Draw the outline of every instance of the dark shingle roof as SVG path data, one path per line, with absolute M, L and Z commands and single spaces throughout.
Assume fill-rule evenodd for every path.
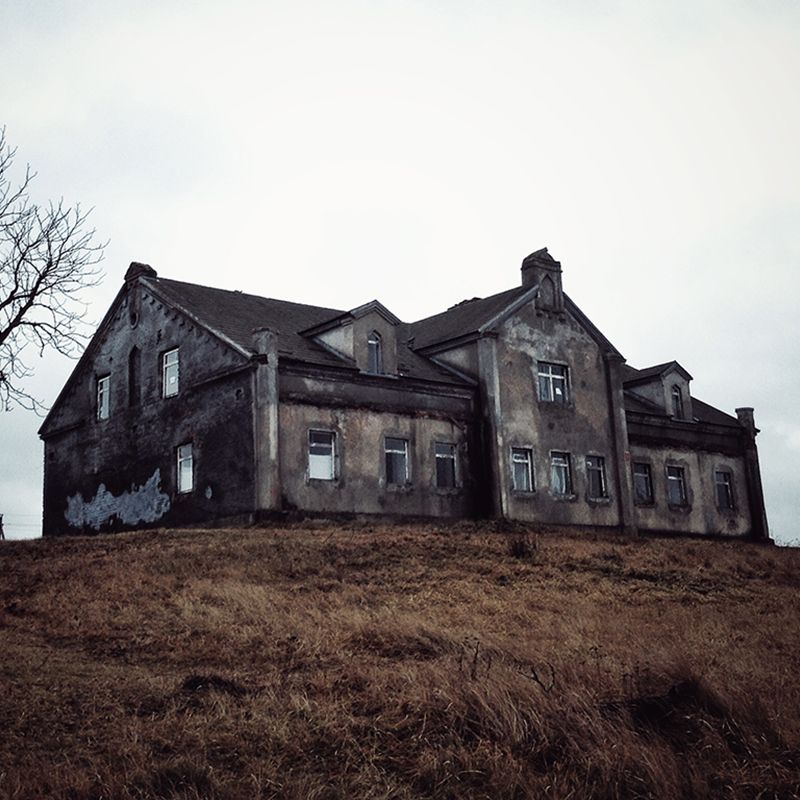
M 336 355 L 299 332 L 319 325 L 346 313 L 340 310 L 285 301 L 162 278 L 148 278 L 147 282 L 159 291 L 167 301 L 186 311 L 202 323 L 225 337 L 249 353 L 254 353 L 252 333 L 255 328 L 268 327 L 277 332 L 279 356 L 314 365 L 352 368 L 352 364 Z M 398 329 L 398 362 L 408 368 L 403 373 L 409 377 L 440 382 L 461 383 L 454 375 L 404 346 L 408 334 L 401 325 Z
M 520 286 L 485 298 L 477 298 L 460 303 L 443 312 L 410 324 L 409 331 L 414 338 L 414 349 L 420 349 L 463 336 L 476 333 L 481 326 L 496 316 L 515 300 L 527 291 L 529 287 Z
M 692 396 L 692 407 L 694 418 L 700 423 L 720 425 L 739 428 L 740 424 L 736 418 Z M 627 389 L 624 394 L 624 402 L 626 411 L 671 419 L 670 415 L 662 408 L 651 401 Z

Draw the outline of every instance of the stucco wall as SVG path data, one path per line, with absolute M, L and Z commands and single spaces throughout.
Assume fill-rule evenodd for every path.
M 252 374 L 247 369 L 218 380 L 212 379 L 247 364 L 247 360 L 181 315 L 164 307 L 156 298 L 145 292 L 140 297 L 138 319 L 133 327 L 125 298 L 93 347 L 93 356 L 80 370 L 67 396 L 45 431 L 44 535 L 140 526 L 150 524 L 185 524 L 192 521 L 249 512 L 253 506 Z M 176 397 L 161 397 L 161 353 L 178 346 L 180 361 L 180 390 Z M 194 491 L 179 495 L 176 490 L 176 447 L 189 442 L 193 444 Z M 96 419 L 96 379 L 110 374 L 110 418 Z M 139 403 L 130 406 L 128 359 L 134 345 L 140 350 Z
M 533 520 L 556 524 L 615 526 L 620 524 L 614 462 L 615 457 L 604 361 L 599 346 L 568 313 L 559 314 L 536 310 L 531 302 L 503 323 L 496 346 L 499 387 L 500 445 L 498 455 L 500 486 L 505 498 L 508 516 L 514 519 Z M 537 378 L 539 360 L 567 365 L 569 370 L 569 402 L 565 405 L 539 400 Z M 510 453 L 511 447 L 528 447 L 533 450 L 535 491 L 530 494 L 512 491 Z M 550 451 L 570 452 L 574 494 L 567 498 L 554 495 L 550 487 Z M 586 455 L 602 456 L 605 460 L 608 499 L 587 500 Z
M 470 468 L 466 426 L 452 419 L 354 408 L 327 408 L 312 404 L 282 402 L 280 409 L 280 449 L 282 490 L 286 506 L 314 512 L 388 514 L 440 517 L 467 516 L 471 513 L 470 496 Z M 336 480 L 310 479 L 308 475 L 308 433 L 310 429 L 332 431 L 336 434 Z M 384 436 L 408 439 L 410 478 L 407 486 L 387 486 L 385 477 Z M 437 489 L 435 479 L 434 441 L 457 444 L 458 454 L 457 475 L 459 486 L 455 489 Z
M 654 495 L 654 505 L 637 505 L 635 510 L 638 527 L 645 531 L 669 531 L 700 534 L 745 535 L 750 532 L 751 524 L 744 458 L 707 451 L 673 447 L 645 446 L 635 443 L 631 448 L 632 461 L 650 463 Z M 666 469 L 668 465 L 683 467 L 687 490 L 687 505 L 683 507 L 671 507 L 667 501 L 667 484 Z M 722 511 L 717 507 L 714 474 L 718 470 L 729 470 L 733 477 L 734 509 Z

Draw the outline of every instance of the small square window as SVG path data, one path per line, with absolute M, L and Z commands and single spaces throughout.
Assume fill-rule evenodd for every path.
M 308 473 L 310 479 L 325 480 L 333 480 L 335 476 L 335 433 L 328 431 L 310 430 L 308 444 Z
M 566 452 L 554 452 L 551 453 L 551 490 L 555 495 L 568 496 L 573 494 L 571 470 L 570 454 Z
M 104 420 L 109 418 L 110 414 L 110 375 L 98 377 L 96 385 L 96 415 L 98 420 Z
M 733 481 L 731 472 L 724 470 L 719 470 L 715 472 L 715 484 L 717 504 L 719 509 L 724 510 L 730 510 L 734 508 L 733 491 Z
M 533 492 L 532 453 L 531 448 L 512 448 L 511 452 L 512 470 L 512 486 L 513 490 L 521 492 Z
M 456 445 L 449 443 L 435 442 L 436 488 L 456 488 Z
M 608 497 L 606 477 L 605 462 L 604 458 L 599 456 L 587 456 L 586 460 L 586 464 L 588 483 L 588 497 L 592 499 L 602 499 Z
M 409 479 L 408 464 L 408 442 L 406 439 L 391 437 L 386 437 L 384 441 L 385 443 L 385 467 L 386 481 L 387 485 L 403 485 L 407 483 Z
M 648 463 L 633 463 L 634 502 L 639 505 L 651 505 L 654 501 L 651 467 Z
M 177 348 L 167 352 L 162 355 L 162 393 L 165 398 L 177 395 L 179 391 L 179 351 Z
M 687 499 L 684 468 L 679 467 L 667 466 L 667 495 L 669 504 L 673 506 L 687 506 Z
M 193 468 L 193 450 L 191 442 L 177 447 L 177 481 L 178 493 L 187 493 L 192 491 L 194 483 Z
M 566 366 L 540 361 L 538 365 L 538 379 L 539 401 L 550 402 L 565 405 L 568 401 L 568 371 Z

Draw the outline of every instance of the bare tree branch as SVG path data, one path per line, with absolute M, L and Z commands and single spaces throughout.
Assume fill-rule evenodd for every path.
M 17 184 L 9 176 L 17 151 L 6 143 L 5 128 L 0 128 L 0 408 L 7 411 L 16 406 L 42 413 L 46 407 L 22 388 L 23 381 L 33 373 L 28 359 L 29 353 L 53 350 L 74 358 L 81 352 L 89 336 L 85 319 L 88 306 L 81 299 L 82 291 L 97 285 L 103 276 L 97 266 L 102 259 L 105 243 L 95 243 L 95 231 L 86 224 L 90 211 L 83 212 L 80 205 L 66 206 L 62 198 L 43 207 L 30 200 L 29 188 L 36 175 L 28 166 Z

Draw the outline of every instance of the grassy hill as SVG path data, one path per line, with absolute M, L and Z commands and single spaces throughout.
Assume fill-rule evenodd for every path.
M 214 531 L 157 531 L 82 539 L 0 543 L 0 798 L 582 798 L 789 798 L 800 794 L 800 551 L 731 543 L 500 532 L 474 523 L 454 527 L 412 526 L 296 527 Z

